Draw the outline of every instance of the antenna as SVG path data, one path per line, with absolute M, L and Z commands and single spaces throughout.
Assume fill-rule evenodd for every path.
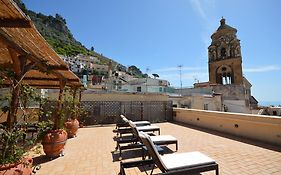
M 149 70 L 150 72 L 150 68 L 148 67 L 146 67 L 146 75 L 147 73 L 146 80 L 146 92 L 148 92 L 147 82 L 148 74 Z
M 194 80 L 195 83 L 199 83 L 199 79 L 195 76 L 193 76 Z
M 180 78 L 180 89 L 182 95 L 182 69 L 183 65 L 178 65 L 177 67 L 179 68 Z

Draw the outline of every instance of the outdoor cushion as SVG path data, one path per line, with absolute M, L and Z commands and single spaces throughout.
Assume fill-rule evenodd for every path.
M 140 126 L 136 128 L 140 131 L 148 131 L 154 129 L 160 129 L 160 127 L 158 126 L 154 126 L 150 125 L 152 126 L 148 125 L 150 126 Z
M 133 123 L 136 125 L 146 125 L 144 124 L 149 125 L 150 125 L 150 122 L 148 121 L 134 121 Z
M 176 141 L 178 140 L 174 137 L 170 135 L 160 135 L 156 136 L 150 136 L 151 140 L 155 143 L 157 144 L 157 142 L 161 142 L 172 141 Z
M 189 168 L 197 166 L 209 164 L 211 163 L 215 163 L 215 160 L 214 160 L 203 154 L 199 152 L 195 151 L 196 152 L 179 153 L 169 154 L 161 156 L 160 157 L 164 165 L 169 171 L 172 170 L 185 168 Z

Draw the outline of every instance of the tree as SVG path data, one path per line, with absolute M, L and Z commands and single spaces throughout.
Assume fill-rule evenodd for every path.
M 94 47 L 93 46 L 89 49 L 92 51 L 94 51 Z
M 155 78 L 159 78 L 159 75 L 157 74 L 153 74 L 151 75 Z
M 135 66 L 133 65 L 128 67 L 128 72 L 132 73 L 134 75 L 138 75 L 142 74 L 141 70 Z

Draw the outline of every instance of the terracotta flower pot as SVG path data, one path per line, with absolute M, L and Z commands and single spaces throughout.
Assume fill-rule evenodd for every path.
M 23 158 L 22 160 L 14 163 L 4 164 L 5 165 L 0 165 L 0 175 L 30 175 L 32 172 L 32 167 L 33 159 L 31 158 Z
M 65 125 L 68 135 L 69 138 L 75 137 L 77 133 L 79 126 L 79 121 L 76 119 L 72 120 L 74 119 L 70 119 L 69 121 L 65 122 Z
M 43 138 L 42 142 L 43 148 L 44 151 L 47 156 L 52 158 L 61 156 L 62 155 L 63 155 L 64 146 L 65 146 L 67 139 L 67 133 L 65 130 L 61 129 L 59 130 L 52 130 L 47 133 Z

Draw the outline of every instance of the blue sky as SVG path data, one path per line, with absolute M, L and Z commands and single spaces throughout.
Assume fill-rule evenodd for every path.
M 29 9 L 48 15 L 61 14 L 66 20 L 68 26 L 75 38 L 88 48 L 94 46 L 95 50 L 100 53 L 117 61 L 126 66 L 135 65 L 145 72 L 148 67 L 148 74 L 156 73 L 160 75 L 160 78 L 169 80 L 173 86 L 180 86 L 178 65 L 183 65 L 182 70 L 182 78 L 183 86 L 192 86 L 196 79 L 201 82 L 208 81 L 208 67 L 207 48 L 211 42 L 210 35 L 218 28 L 221 17 L 226 18 L 226 23 L 238 30 L 237 35 L 241 42 L 241 47 L 243 63 L 243 74 L 252 83 L 252 94 L 260 101 L 281 101 L 281 24 L 280 20 L 281 16 L 281 1 L 275 0 L 237 0 L 233 1 L 217 0 L 143 0 L 139 1 L 135 0 L 82 0 L 78 1 L 70 0 L 48 1 L 28 0 L 24 0 L 24 2 Z

